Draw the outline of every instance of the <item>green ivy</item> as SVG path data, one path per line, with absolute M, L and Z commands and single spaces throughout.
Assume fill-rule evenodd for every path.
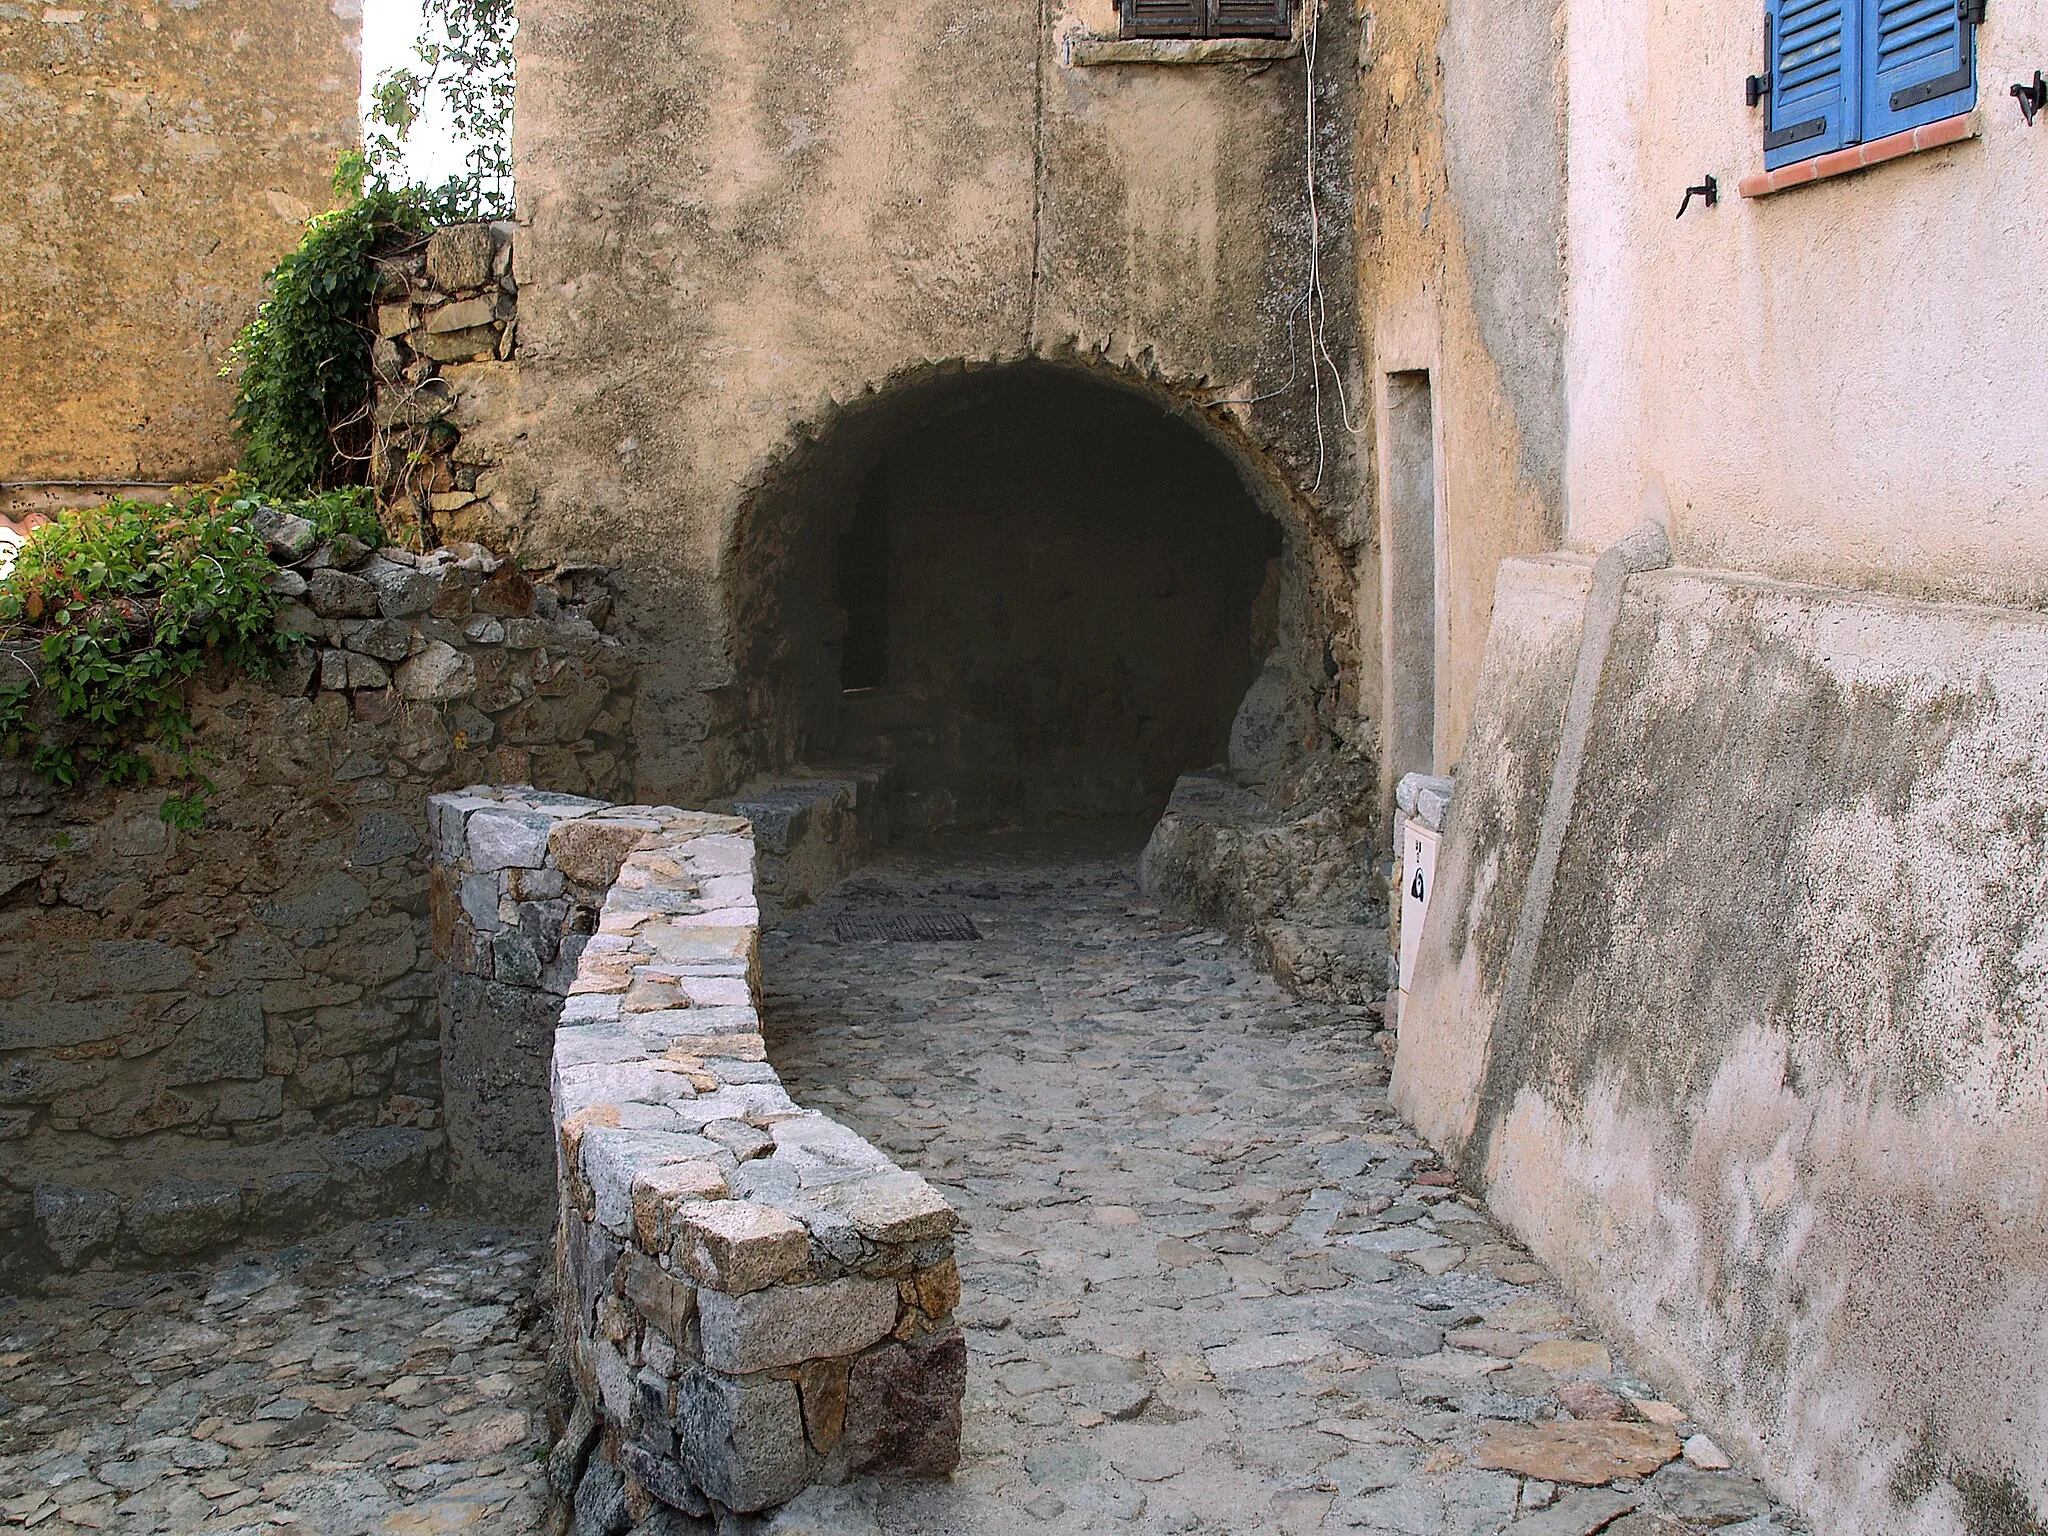
M 367 165 L 360 152 L 344 155 L 334 183 L 344 205 L 309 221 L 300 245 L 269 274 L 270 295 L 234 344 L 224 377 L 239 377 L 231 417 L 245 444 L 241 470 L 248 483 L 274 497 L 301 497 L 361 480 L 368 447 L 374 333 L 367 322 L 379 275 L 374 259 L 380 252 L 419 241 L 440 224 L 476 216 L 475 199 L 454 181 L 439 190 L 367 182 Z
M 166 799 L 161 814 L 175 826 L 197 826 L 210 788 L 191 749 L 186 684 L 212 658 L 259 677 L 303 637 L 279 632 L 275 623 L 281 600 L 268 585 L 278 568 L 248 522 L 264 503 L 230 485 L 196 491 L 170 506 L 123 500 L 67 514 L 32 533 L 0 584 L 0 665 L 17 676 L 0 677 L 0 747 L 59 785 L 75 785 L 95 775 L 112 785 L 146 784 L 166 758 L 186 782 L 186 793 Z M 281 508 L 312 519 L 326 533 L 365 530 L 366 491 L 341 492 Z

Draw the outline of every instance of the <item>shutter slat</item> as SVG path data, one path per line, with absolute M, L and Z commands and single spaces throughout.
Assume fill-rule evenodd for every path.
M 1877 139 L 1969 110 L 1976 104 L 1975 26 L 1962 19 L 1954 0 L 1867 0 L 1864 45 L 1869 64 L 1861 93 L 1863 137 Z
M 1205 0 L 1121 0 L 1121 32 L 1124 37 L 1198 37 L 1204 34 Z
M 1210 0 L 1209 20 L 1212 36 L 1262 36 L 1289 37 L 1293 30 L 1293 0 Z
M 1858 97 L 1854 89 L 1861 38 L 1852 8 L 1858 0 L 1767 0 L 1767 23 L 1772 43 L 1770 109 L 1765 141 L 1767 169 L 1806 159 L 1856 141 Z

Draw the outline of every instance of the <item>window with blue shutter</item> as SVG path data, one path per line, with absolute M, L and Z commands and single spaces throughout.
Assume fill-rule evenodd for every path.
M 1976 101 L 1975 27 L 1982 0 L 1766 0 L 1766 169 L 1773 169 L 1971 110 Z
M 1769 0 L 1767 21 L 1771 70 L 1770 109 L 1765 141 L 1767 169 L 1818 155 L 1858 141 L 1855 118 L 1860 101 L 1856 87 L 1862 34 L 1857 13 L 1859 0 Z
M 1864 44 L 1863 136 L 1868 141 L 1971 110 L 1976 101 L 1974 24 L 1964 18 L 1964 7 L 1955 0 L 1868 0 Z

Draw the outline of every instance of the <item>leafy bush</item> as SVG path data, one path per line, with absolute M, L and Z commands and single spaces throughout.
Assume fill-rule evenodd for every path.
M 170 754 L 193 787 L 165 802 L 163 816 L 176 825 L 194 826 L 204 812 L 205 782 L 186 747 L 191 728 L 185 685 L 212 657 L 259 676 L 299 640 L 274 627 L 281 599 L 267 585 L 278 568 L 248 523 L 263 503 L 230 485 L 195 491 L 172 506 L 123 500 L 65 515 L 32 533 L 0 587 L 0 665 L 18 676 L 0 678 L 0 747 L 60 785 L 72 785 L 97 772 L 110 784 L 143 784 L 153 776 L 152 749 Z M 367 496 L 355 491 L 289 507 L 328 529 L 359 527 Z
M 378 279 L 376 255 L 423 240 L 438 225 L 474 216 L 476 209 L 456 182 L 436 191 L 414 186 L 366 185 L 367 167 L 360 153 L 344 155 L 334 186 L 345 205 L 309 220 L 301 244 L 269 274 L 271 294 L 235 342 L 225 376 L 240 374 L 231 416 L 245 444 L 241 469 L 249 484 L 274 497 L 302 497 L 360 480 L 367 457 L 373 333 L 367 322 Z
M 388 542 L 379 514 L 373 490 L 367 486 L 347 486 L 295 501 L 281 509 L 310 520 L 318 531 L 320 541 L 327 542 L 345 533 L 373 547 Z M 261 502 L 256 498 L 242 498 L 237 504 L 254 509 Z
M 517 25 L 512 0 L 423 0 L 421 30 L 413 49 L 419 67 L 387 69 L 374 84 L 364 127 L 370 165 L 381 174 L 396 174 L 402 166 L 411 131 L 433 97 L 439 95 L 456 138 L 466 144 L 466 172 L 449 183 L 478 208 L 475 217 L 506 217 L 511 211 L 511 124 L 515 77 L 513 40 Z

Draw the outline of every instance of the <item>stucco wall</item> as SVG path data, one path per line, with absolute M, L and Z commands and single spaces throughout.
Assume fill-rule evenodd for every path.
M 624 612 L 647 656 L 637 733 L 641 794 L 660 799 L 718 792 L 760 765 L 741 760 L 728 587 L 743 509 L 809 435 L 832 428 L 863 394 L 950 364 L 1060 355 L 1142 385 L 1231 451 L 1267 508 L 1307 530 L 1290 558 L 1313 572 L 1328 613 L 1302 628 L 1317 667 L 1326 637 L 1352 673 L 1346 548 L 1362 538 L 1357 448 L 1326 399 L 1320 482 L 1310 378 L 1298 323 L 1291 383 L 1288 320 L 1306 271 L 1303 63 L 1299 58 L 1195 67 L 1068 65 L 1064 43 L 1075 32 L 1113 30 L 1111 7 L 1096 0 L 1072 13 L 1013 0 L 832 1 L 795 10 L 757 0 L 595 8 L 568 0 L 536 0 L 522 10 L 518 144 L 523 411 L 511 499 L 515 538 L 550 557 L 596 557 L 629 573 Z M 1354 23 L 1337 7 L 1324 17 L 1324 256 L 1334 355 L 1356 389 L 1347 182 Z M 1205 409 L 1201 402 L 1278 392 L 1263 404 Z
M 2048 625 L 2038 615 L 1673 571 L 1631 578 L 1605 663 L 1525 1012 L 1502 1000 L 1579 646 L 1587 568 L 1561 557 L 1509 564 L 1396 1061 L 1395 1099 L 1569 1287 L 1823 1530 L 1996 1536 L 2037 1528 L 2048 1502 L 2048 1341 L 2048 1123 L 2043 846 L 2048 784 L 2036 747 L 2048 725 Z
M 1495 569 L 1504 557 L 1554 548 L 1562 535 L 1564 459 L 1564 122 L 1561 22 L 1555 0 L 1412 0 L 1376 9 L 1362 64 L 1358 160 L 1361 182 L 1360 305 L 1372 342 L 1382 481 L 1389 460 L 1385 376 L 1394 371 L 1429 370 L 1433 390 L 1438 533 L 1436 711 L 1437 766 L 1448 769 L 1462 756 L 1493 606 Z M 1376 653 L 1388 642 L 1377 604 L 1361 610 L 1362 646 Z
M 2026 129 L 2007 90 L 2048 61 L 2048 13 L 2035 5 L 1993 4 L 1979 35 L 1982 138 L 1755 201 L 1734 196 L 1738 177 L 1762 168 L 1762 113 L 1743 106 L 1742 77 L 1762 67 L 1762 4 L 1742 3 L 1636 8 L 1570 0 L 1571 547 L 1604 548 L 1651 505 L 1666 506 L 1679 562 L 1884 590 L 2036 603 L 2048 587 L 2048 486 L 2040 472 L 2048 413 L 2048 372 L 2021 363 L 2048 318 L 2038 271 L 2024 256 L 2048 236 L 2048 128 Z M 1683 189 L 1711 171 L 1721 180 L 1722 205 L 1674 220 Z
M 261 300 L 263 274 L 298 241 L 302 219 L 326 207 L 339 151 L 358 142 L 360 0 L 208 0 L 90 5 L 0 3 L 0 335 L 0 479 L 184 480 L 219 473 L 236 458 L 227 418 L 231 389 L 218 375 L 229 345 Z

